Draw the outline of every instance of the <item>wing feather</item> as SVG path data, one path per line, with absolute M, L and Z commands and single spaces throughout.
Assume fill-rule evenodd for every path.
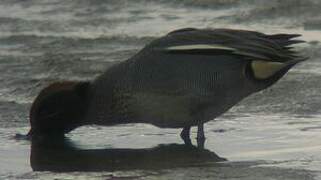
M 222 53 L 241 56 L 246 59 L 259 59 L 265 61 L 284 62 L 302 58 L 304 58 L 295 53 L 292 49 L 292 45 L 305 42 L 305 41 L 293 39 L 299 37 L 299 34 L 279 34 L 267 35 L 259 32 L 243 30 L 223 29 L 202 29 L 187 28 L 174 31 L 159 40 L 154 46 L 159 46 L 158 49 L 163 49 L 166 53 L 183 54 L 204 54 L 208 55 Z

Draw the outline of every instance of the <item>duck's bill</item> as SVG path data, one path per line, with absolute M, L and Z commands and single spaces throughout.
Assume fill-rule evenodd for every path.
M 31 140 L 31 138 L 28 134 L 24 134 L 16 133 L 14 137 L 15 140 Z
M 37 131 L 35 131 L 32 127 L 26 135 L 25 135 L 28 139 L 32 140 L 30 139 L 37 138 L 43 138 L 58 139 L 65 138 L 64 134 L 58 133 L 52 134 L 54 133 L 47 133 L 41 132 L 41 133 Z

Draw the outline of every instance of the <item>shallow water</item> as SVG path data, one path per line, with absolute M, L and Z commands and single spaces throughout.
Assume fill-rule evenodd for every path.
M 132 1 L 128 0 L 92 1 L 32 0 L 28 1 L 12 0 L 2 0 L 0 4 L 0 77 L 2 84 L 0 88 L 0 179 L 111 179 L 115 178 L 128 179 L 321 179 L 321 93 L 321 61 L 321 3 L 317 0 L 304 1 L 292 0 L 277 1 L 251 0 L 240 1 L 236 0 L 176 0 L 172 1 L 160 0 L 144 0 Z M 33 99 L 41 89 L 52 82 L 59 80 L 91 80 L 110 66 L 131 56 L 141 49 L 146 43 L 175 29 L 184 27 L 239 28 L 257 30 L 267 33 L 300 33 L 307 43 L 296 47 L 304 54 L 310 57 L 309 61 L 302 63 L 289 72 L 285 77 L 271 88 L 248 97 L 224 115 L 205 125 L 206 141 L 206 149 L 202 151 L 182 146 L 178 129 L 161 129 L 145 124 L 132 124 L 110 127 L 89 126 L 77 129 L 69 134 L 67 140 L 47 144 L 39 140 L 31 142 L 14 138 L 16 133 L 24 134 L 28 132 L 28 110 Z M 197 136 L 193 128 L 193 139 Z

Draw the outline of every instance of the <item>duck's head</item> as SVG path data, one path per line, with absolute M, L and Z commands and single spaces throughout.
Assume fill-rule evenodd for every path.
M 29 136 L 33 136 L 37 135 L 58 137 L 64 136 L 64 134 L 83 124 L 84 117 L 87 107 L 87 94 L 89 83 L 87 82 L 58 82 L 50 85 L 42 90 L 36 98 L 33 103 L 30 112 L 30 120 L 31 128 L 28 134 Z
M 245 71 L 246 72 L 246 76 L 257 86 L 258 90 L 261 90 L 266 88 L 270 86 L 276 82 L 281 78 L 294 66 L 298 63 L 303 61 L 307 59 L 305 58 L 300 58 L 302 59 L 293 60 L 282 62 L 263 61 L 257 60 L 251 61 L 248 65 Z

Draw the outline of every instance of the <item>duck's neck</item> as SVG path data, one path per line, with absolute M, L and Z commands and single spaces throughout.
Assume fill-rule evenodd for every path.
M 78 109 L 78 112 L 75 117 L 75 121 L 77 121 L 77 123 L 75 123 L 75 128 L 80 126 L 87 125 L 88 123 L 85 118 L 87 114 L 89 105 L 89 90 L 91 85 L 90 82 L 79 82 L 74 89 L 76 94 L 77 94 L 80 99 L 80 103 L 76 105 Z

